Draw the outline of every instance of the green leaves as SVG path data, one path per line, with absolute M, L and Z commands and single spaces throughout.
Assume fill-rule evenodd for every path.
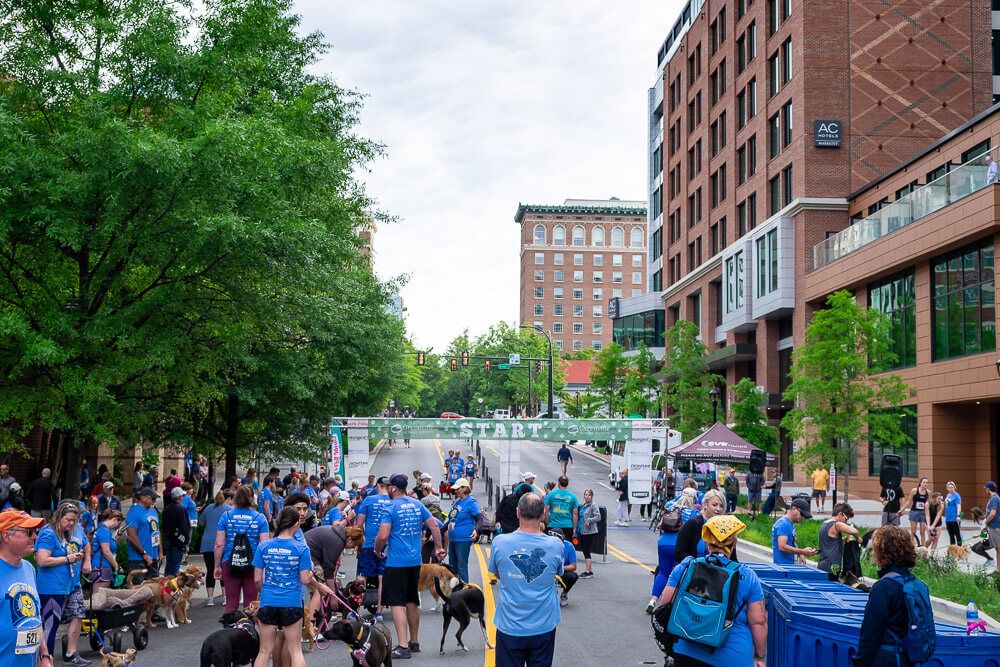
M 768 419 L 760 407 L 767 402 L 767 394 L 760 389 L 748 378 L 742 378 L 734 388 L 734 401 L 732 405 L 732 413 L 734 422 L 733 431 L 751 443 L 771 453 L 776 454 L 780 451 L 781 444 L 778 435 L 778 429 L 768 423 Z
M 705 345 L 698 339 L 698 328 L 693 322 L 680 320 L 665 332 L 666 350 L 663 368 L 664 384 L 664 405 L 672 411 L 671 426 L 680 431 L 684 440 L 694 437 L 710 426 L 712 417 L 711 387 L 722 382 L 721 378 L 709 372 L 705 359 L 707 352 Z

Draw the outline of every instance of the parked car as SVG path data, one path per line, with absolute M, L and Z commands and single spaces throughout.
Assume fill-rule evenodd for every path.
M 509 410 L 503 410 L 499 409 L 494 411 L 493 419 L 511 419 L 511 414 Z
M 454 412 L 446 411 L 441 414 L 441 419 L 463 419 L 464 417 L 459 414 Z

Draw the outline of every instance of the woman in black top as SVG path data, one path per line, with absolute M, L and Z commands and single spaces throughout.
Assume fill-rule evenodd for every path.
M 891 581 L 886 577 L 891 573 L 896 577 L 904 579 L 911 576 L 910 569 L 915 565 L 916 555 L 912 540 L 908 532 L 896 526 L 886 525 L 876 530 L 871 543 L 872 556 L 879 569 L 879 579 L 872 587 L 862 623 L 858 648 L 852 664 L 856 667 L 910 667 L 914 664 L 905 655 L 892 649 L 896 645 L 889 631 L 902 638 L 908 630 L 909 619 L 902 586 L 896 581 Z
M 715 488 L 706 492 L 703 498 L 701 512 L 684 523 L 678 533 L 674 554 L 674 562 L 678 563 L 688 556 L 695 558 L 706 554 L 703 546 L 699 549 L 702 544 L 702 528 L 708 519 L 725 513 L 726 502 L 724 494 Z M 731 560 L 738 560 L 733 553 Z
M 930 522 L 929 511 L 929 492 L 927 478 L 921 478 L 917 487 L 912 490 L 907 499 L 906 506 L 901 509 L 901 513 L 909 509 L 909 526 L 911 535 L 915 538 L 919 527 L 920 536 L 918 544 L 926 544 L 927 538 L 927 529 Z

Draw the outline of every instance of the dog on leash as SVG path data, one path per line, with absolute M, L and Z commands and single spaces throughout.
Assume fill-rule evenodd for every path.
M 972 550 L 972 545 L 968 544 L 963 545 L 951 544 L 947 546 L 946 553 L 948 558 L 957 561 L 962 561 L 967 559 L 968 555 Z
M 200 654 L 200 667 L 236 667 L 252 663 L 259 652 L 259 635 L 253 615 L 254 610 L 249 611 L 237 611 L 224 614 L 218 621 L 225 627 L 212 633 L 203 641 Z
M 336 622 L 323 633 L 323 638 L 333 641 L 342 641 L 347 644 L 351 652 L 352 663 L 353 667 L 392 667 L 392 659 L 390 649 L 392 641 L 388 632 L 381 624 L 366 623 L 358 619 L 355 615 L 351 613 L 350 617 Z
M 204 570 L 197 566 L 190 566 L 173 577 L 159 577 L 145 580 L 136 586 L 133 581 L 129 587 L 149 587 L 153 594 L 153 598 L 146 606 L 146 626 L 151 627 L 156 627 L 152 620 L 152 616 L 157 607 L 164 607 L 167 629 L 178 628 L 178 609 L 181 605 L 182 600 L 189 599 L 191 592 L 201 587 L 204 575 Z M 186 605 L 180 614 L 180 622 L 191 623 L 186 616 Z
M 137 655 L 137 650 L 134 648 L 127 649 L 124 653 L 112 652 L 102 647 L 101 650 L 102 667 L 127 667 L 135 662 Z
M 424 591 L 429 591 L 434 599 L 434 605 L 429 610 L 433 612 L 437 610 L 441 602 L 437 592 L 436 583 L 440 581 L 442 587 L 449 595 L 453 588 L 461 583 L 454 571 L 447 565 L 435 563 L 426 563 L 421 565 L 419 574 L 418 595 Z
M 452 617 L 460 624 L 456 634 L 456 639 L 461 650 L 468 652 L 468 648 L 464 644 L 462 640 L 462 634 L 469 625 L 473 616 L 477 616 L 480 624 L 486 646 L 494 649 L 488 638 L 485 621 L 485 595 L 480 588 L 472 584 L 465 584 L 460 588 L 453 588 L 450 595 L 444 593 L 440 586 L 439 580 L 435 578 L 434 583 L 437 593 L 443 600 L 442 613 L 444 622 L 439 652 L 445 654 L 445 640 Z

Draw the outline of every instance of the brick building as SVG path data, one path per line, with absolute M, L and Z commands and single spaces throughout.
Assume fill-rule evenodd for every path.
M 588 348 L 600 350 L 611 341 L 611 324 L 605 309 L 609 298 L 639 295 L 645 291 L 646 271 L 646 209 L 642 201 L 608 200 L 589 200 L 567 199 L 563 205 L 519 205 L 514 221 L 521 225 L 520 254 L 520 322 L 551 333 L 555 347 L 560 350 L 577 351 Z
M 710 365 L 730 386 L 748 376 L 768 392 L 768 415 L 777 423 L 788 407 L 781 399 L 795 345 L 801 340 L 811 309 L 804 306 L 806 276 L 811 268 L 813 246 L 849 226 L 855 212 L 852 195 L 991 106 L 994 99 L 990 3 L 985 0 L 904 1 L 690 0 L 657 53 L 657 77 L 649 93 L 649 288 L 660 298 L 622 301 L 614 330 L 627 343 L 639 320 L 668 327 L 681 318 L 696 322 L 710 351 Z M 786 439 L 781 459 L 786 476 L 795 474 L 788 462 L 792 446 Z

